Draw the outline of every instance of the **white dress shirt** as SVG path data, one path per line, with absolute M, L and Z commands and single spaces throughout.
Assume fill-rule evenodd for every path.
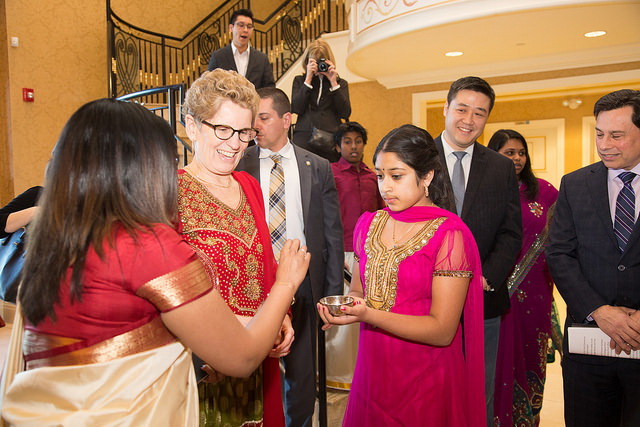
M 246 77 L 246 74 L 248 66 L 249 58 L 251 48 L 249 45 L 243 53 L 240 53 L 236 46 L 232 43 L 231 43 L 234 59 L 238 73 L 245 77 Z
M 468 179 L 470 170 L 472 157 L 474 149 L 474 144 L 472 144 L 464 150 L 455 150 L 447 143 L 446 138 L 444 132 L 440 135 L 443 143 L 443 151 L 447 165 L 448 172 L 450 179 L 453 175 L 453 169 L 456 162 L 458 158 L 452 153 L 455 151 L 464 151 L 468 154 L 461 159 L 463 169 L 465 185 L 465 190 L 467 187 Z
M 301 245 L 305 245 L 306 241 L 304 233 L 304 221 L 302 205 L 300 179 L 297 162 L 293 145 L 288 142 L 279 152 L 275 153 L 268 149 L 264 148 L 259 148 L 260 174 L 260 184 L 264 199 L 267 222 L 269 217 L 269 194 L 270 174 L 275 162 L 269 157 L 273 154 L 280 154 L 284 174 L 285 190 L 286 230 L 286 239 L 299 239 Z

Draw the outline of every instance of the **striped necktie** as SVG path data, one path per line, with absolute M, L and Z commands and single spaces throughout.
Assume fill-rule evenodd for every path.
M 623 186 L 617 198 L 616 204 L 614 228 L 614 233 L 617 239 L 620 251 L 623 252 L 626 247 L 634 226 L 635 220 L 635 195 L 631 183 L 637 174 L 631 172 L 622 172 L 617 177 L 623 182 Z
M 270 173 L 269 196 L 269 229 L 273 248 L 276 259 L 279 259 L 279 254 L 286 240 L 286 217 L 285 194 L 284 172 L 281 164 L 282 156 L 278 154 L 275 154 L 270 156 L 274 163 Z

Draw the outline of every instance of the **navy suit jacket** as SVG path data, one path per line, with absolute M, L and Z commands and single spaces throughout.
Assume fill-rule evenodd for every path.
M 249 60 L 245 77 L 255 86 L 256 90 L 265 87 L 274 87 L 275 83 L 271 64 L 269 63 L 268 58 L 265 54 L 251 47 L 250 49 Z M 228 45 L 213 52 L 208 67 L 209 71 L 219 68 L 229 70 L 238 71 L 236 65 L 231 44 Z
M 588 316 L 597 308 L 603 305 L 624 306 L 640 310 L 640 221 L 636 221 L 632 234 L 624 252 L 620 253 L 614 233 L 609 202 L 607 178 L 608 170 L 601 161 L 565 175 L 562 180 L 550 229 L 548 246 L 546 250 L 547 261 L 555 283 L 567 304 L 567 317 L 565 328 L 574 322 L 585 323 Z M 588 358 L 591 363 L 610 363 L 610 358 L 569 354 L 566 350 L 566 338 L 564 357 L 582 359 Z
M 514 266 L 522 244 L 522 223 L 518 183 L 513 162 L 507 158 L 475 142 L 465 194 L 461 217 L 474 236 L 481 256 L 483 274 L 496 290 L 492 292 L 484 292 L 485 318 L 493 318 L 501 315 L 509 308 L 509 299 L 506 280 Z M 446 184 L 451 185 L 443 149 L 443 142 L 439 136 L 435 140 L 446 179 Z M 455 201 L 447 209 L 455 213 Z
M 339 201 L 334 179 L 330 165 L 327 160 L 294 145 L 294 149 L 299 173 L 305 237 L 308 249 L 311 254 L 309 273 L 313 301 L 317 302 L 322 296 L 343 294 L 343 276 L 344 260 L 343 229 L 340 216 Z M 246 149 L 245 155 L 238 165 L 236 169 L 246 171 L 259 181 L 260 173 L 259 146 L 255 145 Z

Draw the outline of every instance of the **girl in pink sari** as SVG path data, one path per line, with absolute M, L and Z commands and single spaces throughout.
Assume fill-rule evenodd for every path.
M 472 234 L 458 217 L 435 205 L 446 204 L 448 198 L 435 145 L 430 135 L 422 129 L 408 124 L 390 132 L 378 145 L 374 158 L 380 193 L 389 207 L 377 212 L 363 214 L 357 223 L 354 234 L 354 251 L 358 260 L 354 267 L 350 294 L 357 300 L 353 307 L 341 306 L 344 316 L 333 317 L 324 306 L 317 306 L 326 327 L 361 322 L 359 348 L 353 382 L 343 422 L 344 426 L 395 426 L 418 425 L 443 426 L 477 426 L 485 423 L 483 351 L 483 308 L 480 259 Z

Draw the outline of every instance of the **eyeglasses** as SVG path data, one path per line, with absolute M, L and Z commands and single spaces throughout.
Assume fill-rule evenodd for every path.
M 258 131 L 252 128 L 236 129 L 226 125 L 221 125 L 219 124 L 215 125 L 208 122 L 203 119 L 201 122 L 212 129 L 213 129 L 215 136 L 222 140 L 228 140 L 232 137 L 234 133 L 238 133 L 238 138 L 243 142 L 249 142 L 254 139 L 257 135 Z
M 250 30 L 254 29 L 254 24 L 246 24 L 243 22 L 238 22 L 234 24 L 236 26 L 240 29 L 248 28 L 246 29 Z

